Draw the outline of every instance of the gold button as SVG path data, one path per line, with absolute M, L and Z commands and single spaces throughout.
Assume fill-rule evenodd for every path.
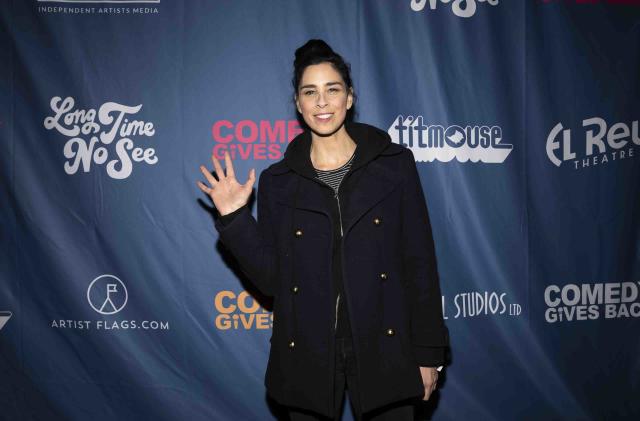
M 300 237 L 301 237 L 303 233 L 301 229 L 297 229 L 295 232 L 295 236 Z
M 291 340 L 288 345 L 289 348 L 292 349 L 294 348 L 295 344 L 296 343 L 292 340 Z
M 391 336 L 395 335 L 395 330 L 392 328 L 388 328 L 385 333 L 387 336 Z
M 380 273 L 380 277 L 382 280 L 386 280 L 388 276 L 387 275 L 385 272 L 381 272 L 383 273 Z
M 373 219 L 373 223 L 376 225 L 380 225 L 382 221 L 380 218 L 377 217 Z
M 295 293 L 294 294 L 298 292 L 299 288 L 298 286 L 292 286 L 291 288 L 291 292 Z

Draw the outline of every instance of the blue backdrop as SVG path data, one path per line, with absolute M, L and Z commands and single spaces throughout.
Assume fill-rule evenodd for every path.
M 358 99 L 356 119 L 386 129 L 395 141 L 414 150 L 433 225 L 446 322 L 451 334 L 452 362 L 441 374 L 439 391 L 421 409 L 420 418 L 443 420 L 638 419 L 640 415 L 640 132 L 640 6 L 636 0 L 568 1 L 461 0 L 259 1 L 72 1 L 4 0 L 0 6 L 0 186 L 1 190 L 0 339 L 0 419 L 120 419 L 269 420 L 278 418 L 281 409 L 266 396 L 263 383 L 272 321 L 268 300 L 259 297 L 218 242 L 209 201 L 196 186 L 200 163 L 212 167 L 209 154 L 231 150 L 241 182 L 253 166 L 259 171 L 282 157 L 287 144 L 300 130 L 291 98 L 293 52 L 310 38 L 323 38 L 351 64 Z M 353 419 L 346 404 L 344 420 Z

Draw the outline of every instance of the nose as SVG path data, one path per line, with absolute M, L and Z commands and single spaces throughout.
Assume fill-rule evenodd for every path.
M 324 95 L 321 91 L 318 95 L 317 100 L 317 106 L 321 108 L 325 106 L 327 103 L 327 102 L 324 97 Z

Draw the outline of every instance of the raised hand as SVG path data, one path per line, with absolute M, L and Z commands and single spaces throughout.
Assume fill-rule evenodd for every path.
M 201 164 L 200 169 L 212 187 L 209 187 L 200 181 L 197 182 L 198 187 L 205 193 L 209 195 L 220 214 L 225 215 L 237 210 L 248 202 L 255 180 L 255 167 L 250 170 L 248 179 L 245 184 L 238 183 L 234 171 L 231 158 L 227 150 L 223 158 L 225 159 L 226 175 L 217 159 L 212 153 L 211 157 L 218 180 L 216 180 L 210 172 Z

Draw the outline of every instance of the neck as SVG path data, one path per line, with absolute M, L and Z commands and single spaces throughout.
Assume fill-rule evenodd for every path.
M 356 143 L 348 134 L 343 124 L 336 132 L 328 136 L 321 136 L 312 131 L 312 138 L 310 154 L 311 161 L 314 167 L 321 170 L 328 170 L 337 168 L 344 164 L 352 155 L 356 147 Z

